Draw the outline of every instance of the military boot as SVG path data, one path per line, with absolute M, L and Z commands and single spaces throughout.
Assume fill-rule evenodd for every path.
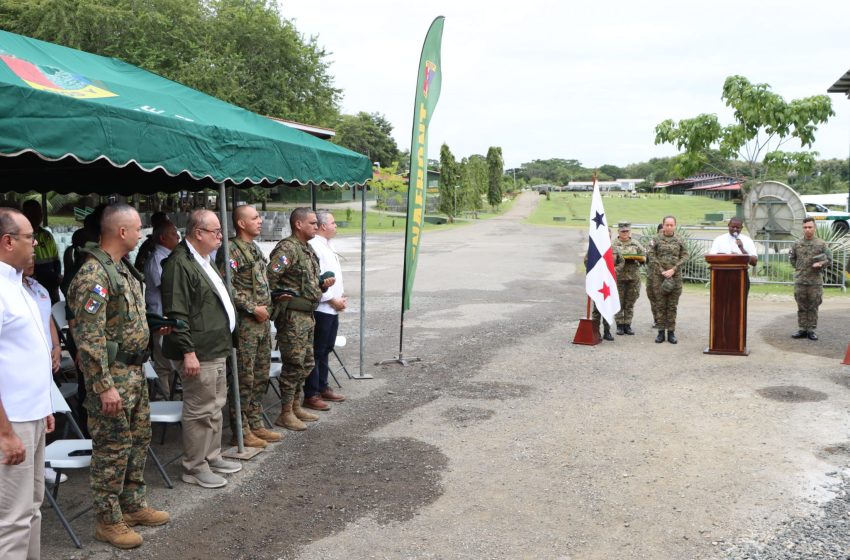
M 264 440 L 269 443 L 279 442 L 283 439 L 283 435 L 281 434 L 265 428 L 264 426 L 260 428 L 251 430 L 254 435 Z
M 618 323 L 616 326 L 616 334 L 619 335 L 623 335 L 625 334 L 624 329 L 624 325 Z
M 293 413 L 293 406 L 291 401 L 290 403 L 283 404 L 280 415 L 275 421 L 275 425 L 277 425 L 293 431 L 302 431 L 307 429 L 306 425 Z
M 658 329 L 658 334 L 655 340 L 656 343 L 661 343 L 665 342 L 665 338 L 666 338 L 664 329 L 660 329 L 659 331 Z
M 263 439 L 256 436 L 250 431 L 246 431 L 248 432 L 243 434 L 243 442 L 244 446 L 248 447 L 259 448 L 264 448 L 267 446 L 267 442 Z M 231 438 L 230 445 L 234 446 L 238 443 L 235 435 Z
M 624 324 L 623 327 L 624 333 L 627 335 L 633 335 L 635 334 L 633 330 L 632 329 L 630 324 Z
M 146 507 L 137 511 L 131 512 L 123 512 L 123 517 L 124 521 L 128 526 L 132 527 L 136 525 L 151 526 L 159 526 L 168 522 L 171 516 L 166 512 L 156 510 L 150 507 Z
M 674 331 L 668 331 L 667 334 L 667 341 L 672 344 L 677 344 L 678 341 L 676 336 L 675 335 Z
M 604 326 L 603 339 L 607 341 L 612 341 L 615 339 L 614 338 L 611 333 L 610 326 L 606 323 Z
M 801 329 L 795 333 L 791 335 L 791 338 L 798 339 L 807 338 L 808 334 L 807 330 Z
M 108 524 L 99 520 L 96 522 L 95 539 L 102 542 L 106 542 L 117 548 L 124 549 L 130 549 L 138 547 L 143 543 L 142 537 L 127 525 L 123 520 L 116 523 Z
M 303 393 L 296 396 L 296 397 L 293 401 L 293 405 L 292 409 L 295 416 L 300 420 L 306 422 L 314 422 L 319 420 L 319 416 L 310 412 L 307 412 L 301 405 L 301 398 L 303 397 Z

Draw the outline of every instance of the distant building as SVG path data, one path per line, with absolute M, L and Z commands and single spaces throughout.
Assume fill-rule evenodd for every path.
M 634 192 L 637 184 L 643 183 L 644 179 L 630 179 L 617 179 L 613 181 L 596 181 L 601 192 Z M 571 181 L 566 187 L 560 190 L 573 191 L 593 191 L 593 181 Z
M 661 183 L 656 183 L 654 189 L 656 193 L 679 194 L 703 196 L 724 200 L 731 200 L 741 197 L 741 179 L 717 174 L 701 174 L 684 179 Z

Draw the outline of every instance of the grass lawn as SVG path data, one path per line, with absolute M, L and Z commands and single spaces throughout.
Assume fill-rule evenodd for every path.
M 603 202 L 609 226 L 614 227 L 620 221 L 627 221 L 637 224 L 658 224 L 665 215 L 675 215 L 680 225 L 696 225 L 705 222 L 705 213 L 724 213 L 726 217 L 734 216 L 735 208 L 732 202 L 721 201 L 702 196 L 670 195 L 643 195 L 639 198 L 622 197 L 617 193 L 610 196 L 603 195 Z M 542 196 L 536 209 L 528 219 L 528 223 L 540 225 L 579 226 L 586 226 L 590 209 L 591 193 L 551 193 L 551 201 Z M 556 216 L 565 217 L 566 221 L 553 221 Z

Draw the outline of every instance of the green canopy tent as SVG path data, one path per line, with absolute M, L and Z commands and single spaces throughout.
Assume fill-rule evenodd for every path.
M 225 255 L 228 249 L 225 186 L 238 187 L 293 185 L 361 186 L 372 177 L 371 161 L 364 156 L 230 104 L 124 62 L 9 33 L 0 30 L 0 191 L 46 191 L 127 195 L 218 188 Z M 241 431 L 237 425 L 240 452 L 242 448 Z M 234 375 L 234 391 L 239 388 Z

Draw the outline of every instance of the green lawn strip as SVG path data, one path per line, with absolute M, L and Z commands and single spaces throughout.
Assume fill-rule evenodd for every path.
M 669 196 L 651 195 L 643 195 L 639 198 L 630 198 L 618 195 L 602 196 L 608 224 L 613 227 L 620 221 L 626 221 L 637 224 L 646 224 L 659 223 L 665 215 L 675 215 L 680 225 L 694 225 L 704 223 L 706 213 L 723 213 L 727 216 L 733 215 L 735 210 L 734 203 L 700 196 L 673 195 Z M 591 196 L 587 193 L 550 193 L 550 201 L 541 196 L 537 207 L 527 221 L 532 224 L 552 226 L 586 226 L 590 209 Z M 554 217 L 564 217 L 567 221 L 555 221 Z

